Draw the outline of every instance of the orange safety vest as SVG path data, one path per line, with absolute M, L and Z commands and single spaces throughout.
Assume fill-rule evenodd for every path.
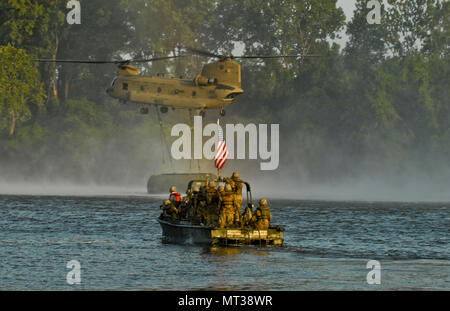
M 181 202 L 181 194 L 176 192 L 171 192 L 170 197 L 171 199 L 173 195 L 175 198 L 175 202 Z

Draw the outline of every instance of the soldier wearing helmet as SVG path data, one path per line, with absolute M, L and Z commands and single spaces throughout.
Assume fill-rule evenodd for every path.
M 229 184 L 230 184 L 235 195 L 235 202 L 234 206 L 236 218 L 237 223 L 239 220 L 240 215 L 242 207 L 242 194 L 243 182 L 240 178 L 240 176 L 238 172 L 233 172 L 232 176 L 229 178 L 225 178 L 225 181 Z
M 244 213 L 242 214 L 241 221 L 241 227 L 253 227 L 254 223 L 254 219 L 253 204 L 249 204 L 245 209 Z
M 225 190 L 225 187 L 222 185 L 221 184 L 218 188 L 218 192 L 220 196 L 221 195 L 224 194 Z
M 171 186 L 169 190 L 170 192 L 169 199 L 175 207 L 179 207 L 181 203 L 181 194 L 177 192 L 177 190 L 175 186 Z
M 161 216 L 163 218 L 174 219 L 178 219 L 178 209 L 174 206 L 170 200 L 165 200 L 162 206 L 163 212 Z
M 235 218 L 235 207 L 234 209 L 235 203 L 235 195 L 230 184 L 226 184 L 224 191 L 220 198 L 221 204 L 220 209 L 219 224 L 220 228 L 223 228 L 232 226 L 234 222 Z
M 200 217 L 201 215 L 199 209 L 200 206 L 199 201 L 199 196 L 200 191 L 198 186 L 194 186 L 192 189 L 190 205 L 190 218 L 194 223 L 198 223 L 201 221 Z
M 271 213 L 266 199 L 262 198 L 259 203 L 259 205 L 256 210 L 256 220 L 255 225 L 257 229 L 264 230 L 268 229 L 271 221 Z
M 208 187 L 206 191 L 206 222 L 208 226 L 216 226 L 218 222 L 219 212 L 218 206 L 219 202 L 219 194 L 216 188 L 216 183 L 215 181 L 211 181 L 208 185 Z

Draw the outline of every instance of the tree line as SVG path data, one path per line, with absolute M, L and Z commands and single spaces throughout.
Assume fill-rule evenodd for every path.
M 11 171 L 31 175 L 45 173 L 54 176 L 65 174 L 81 180 L 95 170 L 98 181 L 122 178 L 124 168 L 119 169 L 115 163 L 135 163 L 129 174 L 141 171 L 159 157 L 157 142 L 149 143 L 148 136 L 158 136 L 159 126 L 156 118 L 138 115 L 137 109 L 119 105 L 105 94 L 105 89 L 116 74 L 115 65 L 98 65 L 39 63 L 34 59 L 79 59 L 106 60 L 128 58 L 148 58 L 185 53 L 180 47 L 189 46 L 223 54 L 266 55 L 299 54 L 305 56 L 297 59 L 262 60 L 242 60 L 244 95 L 229 107 L 227 119 L 231 122 L 279 123 L 281 131 L 281 166 L 293 166 L 310 178 L 318 180 L 356 174 L 366 167 L 403 171 L 410 166 L 419 166 L 428 171 L 439 171 L 448 161 L 450 154 L 449 53 L 449 2 L 437 0 L 388 1 L 388 5 L 381 5 L 381 24 L 368 24 L 366 17 L 369 12 L 366 0 L 357 0 L 353 17 L 347 21 L 342 9 L 336 6 L 336 0 L 221 0 L 99 0 L 81 1 L 81 25 L 69 25 L 66 21 L 66 0 L 7 0 L 0 3 L 0 171 L 4 175 Z M 209 60 L 197 55 L 171 61 L 142 64 L 139 68 L 143 74 L 165 73 L 176 76 L 194 77 Z M 170 112 L 166 119 L 169 124 L 186 119 L 186 112 Z M 337 45 L 336 40 L 344 32 L 348 39 L 345 47 Z M 116 150 L 129 150 L 126 155 Z

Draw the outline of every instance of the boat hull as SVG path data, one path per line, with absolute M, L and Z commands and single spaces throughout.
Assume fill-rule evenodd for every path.
M 268 245 L 281 246 L 283 243 L 283 228 L 279 227 L 272 227 L 266 230 L 262 230 L 247 228 L 240 229 L 238 228 L 226 228 L 228 229 L 213 228 L 205 226 L 193 225 L 187 222 L 183 222 L 159 219 L 158 220 L 162 228 L 164 239 L 169 242 L 185 244 L 194 244 L 229 245 Z

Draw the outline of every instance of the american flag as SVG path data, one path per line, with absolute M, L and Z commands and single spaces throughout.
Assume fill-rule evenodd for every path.
M 216 168 L 221 169 L 224 165 L 227 160 L 228 154 L 226 143 L 223 138 L 223 135 L 222 130 L 219 124 L 219 120 L 217 121 L 218 129 L 218 139 L 215 157 L 214 158 Z

